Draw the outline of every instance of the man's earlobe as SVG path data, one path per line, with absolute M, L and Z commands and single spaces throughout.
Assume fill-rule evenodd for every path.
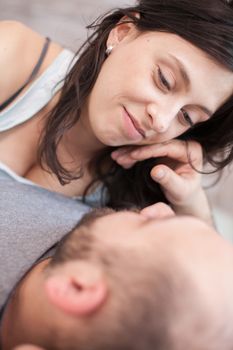
M 46 279 L 45 285 L 45 289 L 49 302 L 62 311 L 71 315 L 81 316 L 93 313 L 98 310 L 105 301 L 106 301 L 108 292 L 106 283 L 102 277 L 96 278 L 95 272 L 92 279 L 92 271 L 85 270 L 85 273 L 89 274 L 86 279 L 80 269 L 74 270 L 71 266 L 70 273 L 67 267 L 64 274 L 61 268 Z

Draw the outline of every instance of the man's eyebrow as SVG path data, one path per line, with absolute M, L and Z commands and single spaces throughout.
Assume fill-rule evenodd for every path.
M 187 88 L 191 85 L 190 80 L 190 79 L 186 70 L 183 64 L 178 58 L 171 54 L 169 56 L 175 61 L 178 68 L 179 72 L 183 79 L 186 87 Z M 197 105 L 197 107 L 203 111 L 206 114 L 210 117 L 215 113 L 211 111 L 206 107 L 201 105 Z

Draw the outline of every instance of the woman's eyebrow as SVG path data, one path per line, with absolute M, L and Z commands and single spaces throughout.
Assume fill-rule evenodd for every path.
M 183 79 L 185 85 L 187 89 L 190 87 L 191 83 L 190 84 L 190 79 L 186 70 L 183 64 L 178 58 L 171 54 L 169 54 L 170 58 L 174 61 L 175 61 L 177 67 L 180 74 Z M 197 105 L 197 107 L 203 111 L 206 114 L 210 117 L 212 116 L 214 112 L 210 110 L 206 107 L 201 105 Z
M 169 56 L 174 62 L 175 60 L 175 63 L 181 76 L 182 77 L 186 87 L 188 89 L 190 86 L 191 85 L 189 76 L 183 64 L 178 58 L 171 54 L 169 54 Z
M 197 105 L 197 107 L 203 111 L 203 112 L 209 116 L 209 118 L 215 113 L 213 112 L 212 112 L 207 108 L 206 107 L 201 105 Z

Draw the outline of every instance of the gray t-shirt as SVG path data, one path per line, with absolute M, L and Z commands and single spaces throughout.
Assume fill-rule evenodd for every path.
M 46 190 L 38 187 L 20 183 L 2 171 L 0 171 L 0 310 L 3 308 L 11 292 L 17 283 L 37 260 L 39 259 L 67 233 L 71 230 L 84 214 L 90 210 L 89 207 L 78 201 Z

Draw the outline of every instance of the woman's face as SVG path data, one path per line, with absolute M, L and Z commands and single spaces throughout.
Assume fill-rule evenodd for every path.
M 148 32 L 139 35 L 132 24 L 123 24 L 113 29 L 108 38 L 108 45 L 113 45 L 113 49 L 110 55 L 105 60 L 92 91 L 89 96 L 84 111 L 83 119 L 101 144 L 113 146 L 130 145 L 140 145 L 163 142 L 174 138 L 183 133 L 193 125 L 208 120 L 212 115 L 233 92 L 233 73 L 211 60 L 205 53 L 177 35 L 159 32 Z

